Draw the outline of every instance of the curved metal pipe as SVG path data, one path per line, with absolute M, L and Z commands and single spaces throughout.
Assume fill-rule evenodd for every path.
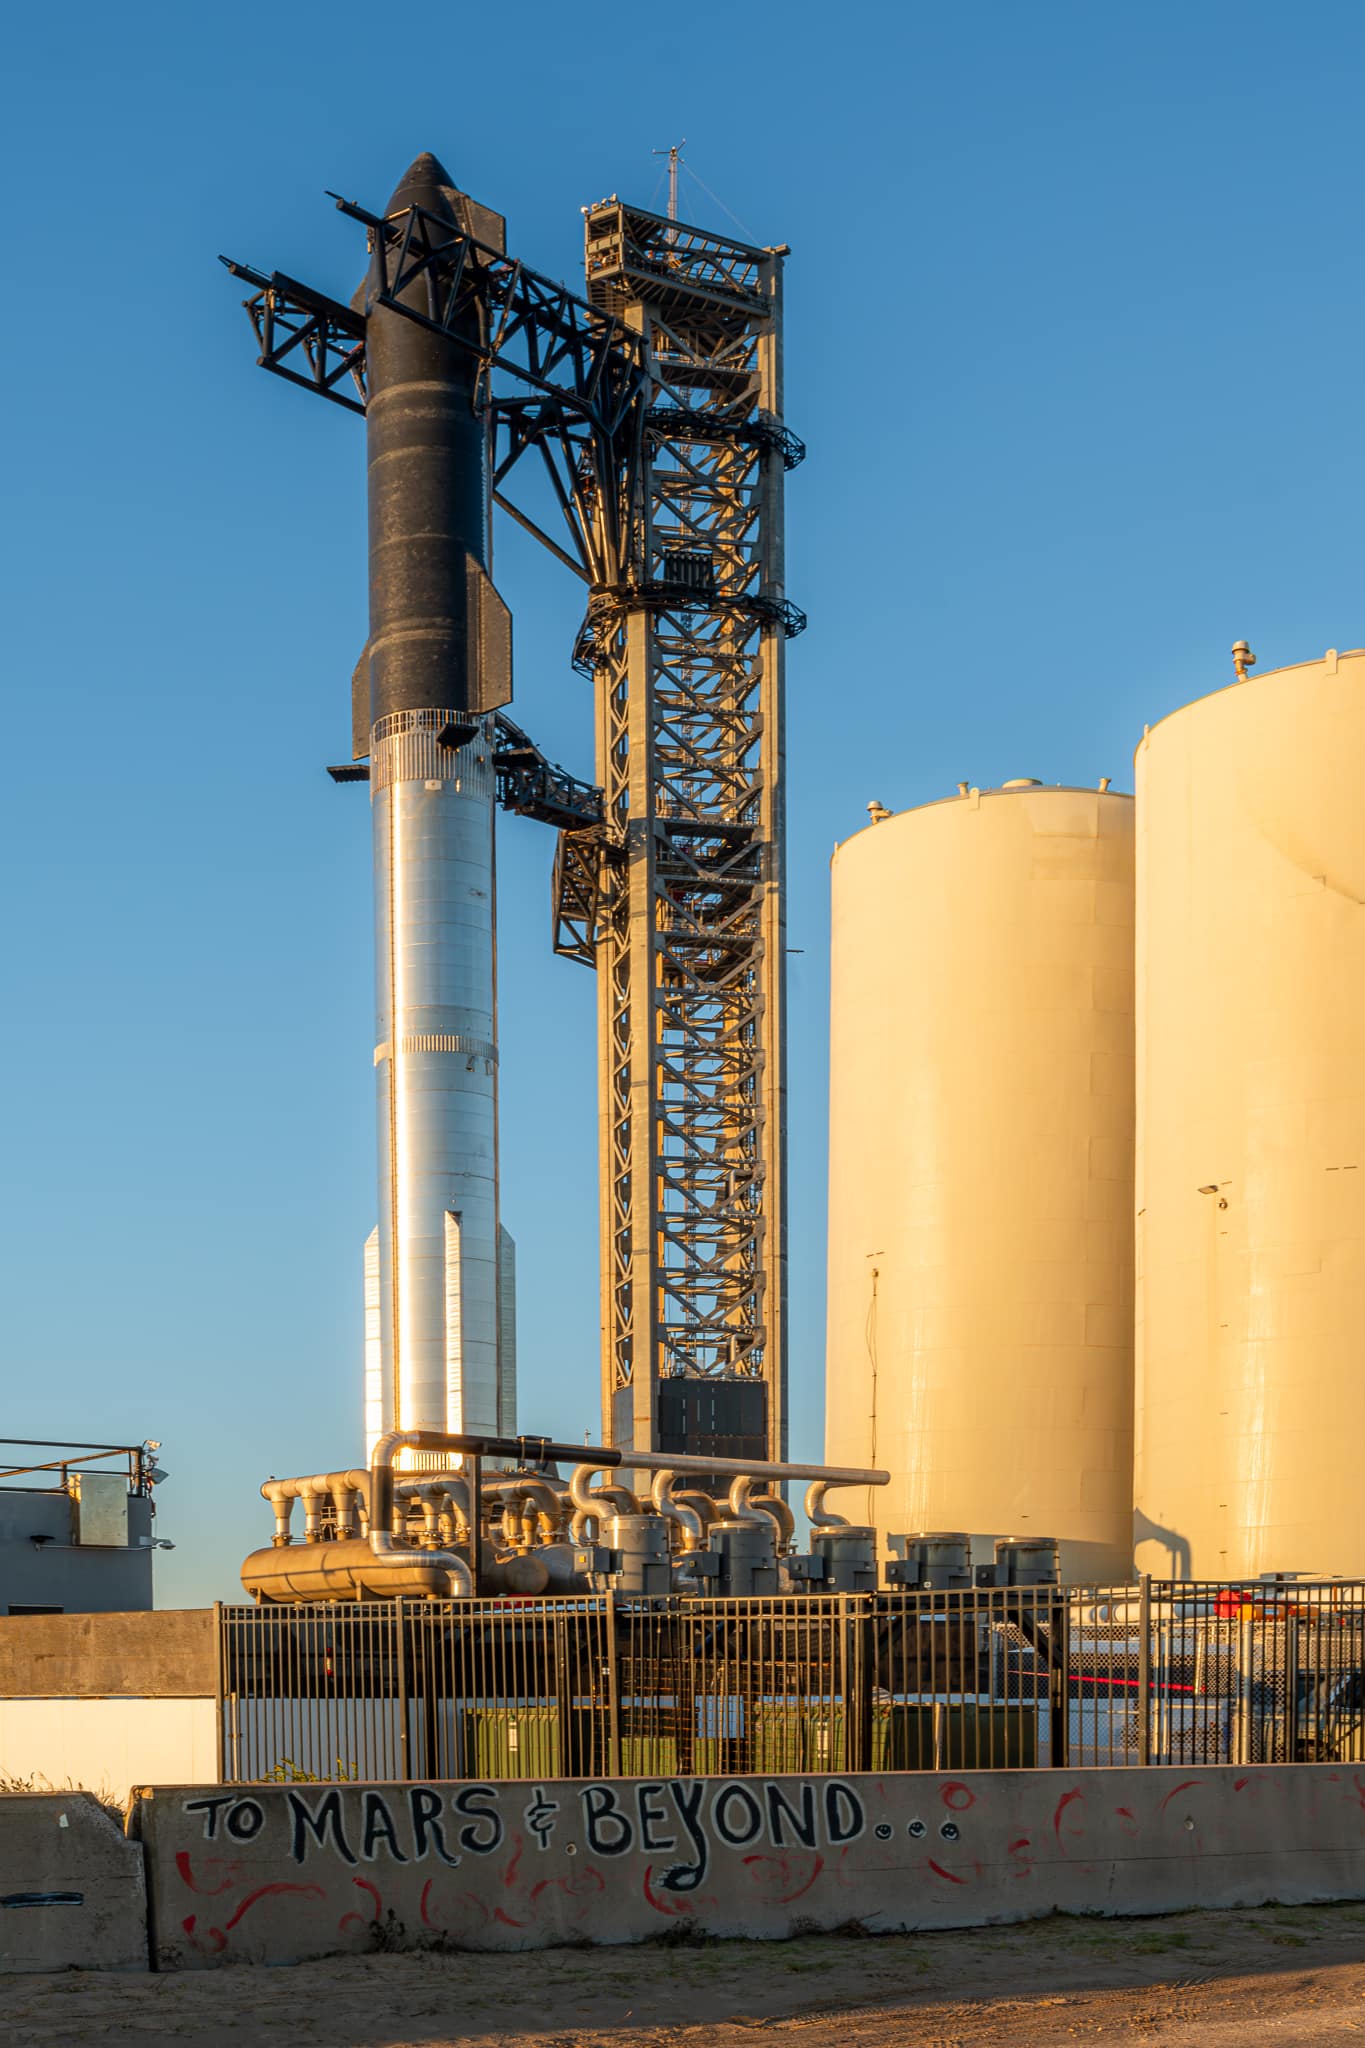
M 769 1480 L 805 1479 L 839 1487 L 888 1484 L 890 1473 L 879 1469 L 728 1459 L 701 1455 L 624 1452 L 620 1447 L 564 1445 L 539 1437 L 507 1438 L 423 1430 L 391 1433 L 376 1445 L 373 1471 L 331 1473 L 266 1481 L 260 1492 L 276 1506 L 276 1543 L 289 1536 L 289 1514 L 284 1504 L 299 1497 L 305 1489 L 357 1494 L 365 1517 L 384 1528 L 390 1520 L 395 1479 L 391 1464 L 397 1449 L 406 1448 L 508 1459 L 518 1466 L 561 1462 L 590 1473 L 621 1467 L 653 1473 L 664 1469 L 678 1475 L 701 1473 Z M 375 1470 L 389 1493 L 376 1512 L 370 1508 L 371 1482 Z M 639 1504 L 622 1489 L 607 1499 L 622 1512 L 638 1512 Z M 454 1476 L 435 1471 L 421 1475 L 431 1479 Z
M 400 1504 L 415 1499 L 422 1505 L 425 1516 L 427 1499 L 439 1502 L 438 1519 L 451 1522 L 457 1533 L 457 1541 L 467 1541 L 469 1521 L 469 1485 L 463 1475 L 457 1472 L 426 1478 L 399 1479 L 395 1486 L 396 1501 Z
M 391 1517 L 395 1482 L 393 1460 L 400 1449 L 469 1454 L 479 1457 L 505 1457 L 522 1466 L 534 1462 L 582 1462 L 582 1445 L 561 1445 L 545 1438 L 524 1436 L 516 1438 L 417 1429 L 387 1432 L 374 1446 L 369 1477 L 372 1491 L 371 1520 L 382 1527 Z M 594 1451 L 593 1470 L 620 1465 L 623 1453 L 617 1448 L 602 1448 Z M 423 1476 L 434 1479 L 443 1475 L 434 1471 Z
M 750 1505 L 749 1496 L 755 1481 L 753 1474 L 741 1474 L 733 1480 L 728 1497 L 727 1508 L 730 1519 L 754 1523 L 765 1522 L 770 1519 L 761 1509 Z
M 818 1479 L 808 1488 L 804 1503 L 806 1516 L 813 1527 L 848 1527 L 847 1518 L 836 1514 L 824 1507 L 824 1499 L 827 1489 L 836 1484 L 847 1484 L 852 1482 Z
M 292 1541 L 292 1514 L 295 1495 L 286 1491 L 284 1482 L 267 1481 L 261 1488 L 262 1495 L 272 1504 L 275 1516 L 275 1531 L 272 1541 L 272 1547 L 288 1547 Z
M 548 1481 L 534 1476 L 511 1475 L 488 1488 L 489 1492 L 500 1496 L 513 1507 L 514 1514 L 519 1506 L 520 1540 L 527 1549 L 534 1546 L 538 1537 L 543 1542 L 553 1542 L 559 1536 L 564 1514 L 565 1498 Z M 504 1518 L 506 1522 L 509 1508 L 504 1506 Z
M 592 1518 L 595 1538 L 599 1535 L 604 1513 L 633 1514 L 639 1511 L 635 1496 L 623 1487 L 609 1486 L 594 1490 L 589 1483 L 592 1477 L 601 1467 L 600 1463 L 585 1464 L 580 1462 L 574 1469 L 569 1482 L 569 1497 L 576 1511 L 571 1526 L 574 1542 L 585 1541 L 585 1530 L 581 1525 L 581 1518 Z
M 501 1523 L 503 1539 L 515 1553 L 526 1553 L 534 1546 L 536 1532 L 537 1512 L 534 1506 L 524 1502 L 515 1494 L 508 1494 L 501 1501 Z
M 733 1480 L 728 1499 L 728 1509 L 731 1519 L 756 1523 L 770 1522 L 775 1528 L 779 1555 L 786 1549 L 794 1532 L 794 1517 L 786 1502 L 774 1494 L 752 1496 L 752 1488 L 758 1482 L 753 1475 L 742 1475 Z
M 686 1504 L 674 1497 L 672 1490 L 674 1475 L 671 1471 L 657 1471 L 654 1477 L 651 1489 L 651 1498 L 659 1514 L 679 1526 L 683 1533 L 683 1548 L 685 1553 L 699 1549 L 704 1541 L 705 1527 L 701 1516 L 690 1504 Z
M 792 1546 L 795 1530 L 795 1515 L 789 1504 L 779 1494 L 760 1494 L 751 1497 L 750 1506 L 764 1510 L 776 1522 L 778 1531 L 778 1552 L 781 1556 Z
M 447 1494 L 443 1485 L 439 1488 L 425 1488 L 420 1491 L 418 1497 L 423 1517 L 423 1527 L 420 1540 L 423 1547 L 430 1550 L 441 1549 L 440 1525 Z
M 369 1476 L 364 1470 L 341 1471 L 267 1480 L 260 1488 L 261 1496 L 272 1504 L 276 1522 L 273 1547 L 284 1547 L 293 1542 L 292 1513 L 294 1500 L 302 1500 L 305 1505 L 305 1541 L 319 1541 L 320 1501 L 329 1497 L 335 1506 L 338 1537 L 353 1534 L 353 1511 L 357 1495 L 363 1508 L 367 1496 Z
M 688 1508 L 698 1516 L 702 1524 L 703 1536 L 713 1523 L 720 1519 L 719 1505 L 712 1496 L 697 1490 L 690 1489 L 673 1493 L 673 1499 L 677 1505 Z
M 305 1543 L 316 1543 L 322 1540 L 321 1531 L 324 1504 L 330 1500 L 330 1493 L 322 1488 L 311 1484 L 302 1490 L 305 1519 L 304 1537 Z
M 368 1546 L 377 1564 L 390 1560 L 398 1567 L 411 1561 L 415 1547 L 399 1539 L 392 1531 L 395 1509 L 392 1460 L 402 1448 L 427 1448 L 425 1439 L 434 1433 L 418 1431 L 393 1431 L 380 1438 L 373 1450 L 369 1487 L 370 1521 Z M 427 1563 L 444 1567 L 462 1597 L 472 1596 L 473 1578 L 469 1564 L 454 1552 L 422 1551 Z M 440 1439 L 432 1448 L 447 1448 L 448 1440 Z
M 278 1498 L 291 1499 L 301 1498 L 308 1492 L 322 1492 L 334 1495 L 339 1491 L 367 1492 L 370 1473 L 362 1468 L 267 1480 L 260 1488 L 262 1497 L 272 1501 Z

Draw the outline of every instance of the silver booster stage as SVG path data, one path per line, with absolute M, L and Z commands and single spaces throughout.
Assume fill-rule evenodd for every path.
M 379 1224 L 367 1252 L 366 1431 L 370 1446 L 388 1430 L 497 1431 L 514 1427 L 512 1366 L 509 1325 L 510 1243 L 500 1240 L 498 1204 L 493 711 L 510 698 L 510 621 L 487 575 L 488 487 L 486 424 L 476 404 L 476 354 L 381 304 L 374 264 L 366 298 L 370 636 L 355 678 L 354 747 L 370 756 L 375 888 Z M 389 202 L 389 216 L 415 205 L 489 241 L 502 224 L 459 194 L 435 157 L 416 160 Z M 477 313 L 471 308 L 468 344 L 478 343 Z M 425 285 L 409 287 L 426 307 Z

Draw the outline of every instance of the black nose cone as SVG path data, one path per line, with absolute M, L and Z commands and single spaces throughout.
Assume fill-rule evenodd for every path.
M 432 152 L 422 152 L 409 166 L 388 202 L 386 213 L 391 216 L 415 205 L 433 212 L 450 212 L 450 193 L 458 189 L 449 172 Z

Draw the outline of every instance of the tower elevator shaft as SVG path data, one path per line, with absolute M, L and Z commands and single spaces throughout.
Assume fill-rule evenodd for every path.
M 782 249 L 752 247 L 611 199 L 585 210 L 589 297 L 641 338 L 650 384 L 629 575 L 591 598 L 586 642 L 597 689 L 597 772 L 619 857 L 604 867 L 592 958 L 598 976 L 603 1432 L 623 1449 L 782 1460 L 786 1454 L 785 878 L 784 641 L 805 624 L 784 589 L 783 478 L 804 452 L 782 422 Z

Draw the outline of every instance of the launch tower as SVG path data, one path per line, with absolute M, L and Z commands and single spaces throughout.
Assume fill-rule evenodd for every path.
M 597 775 L 605 796 L 605 847 L 593 942 L 574 949 L 598 970 L 603 1424 L 608 1441 L 624 1446 L 779 1460 L 786 1457 L 784 641 L 805 623 L 784 594 L 783 475 L 805 452 L 782 423 L 782 250 L 748 247 L 610 199 L 585 213 L 589 297 L 641 337 L 650 381 L 632 550 L 613 586 L 593 591 L 578 658 L 597 678 Z
M 609 200 L 586 210 L 588 299 L 506 255 L 502 219 L 468 198 L 429 154 L 415 161 L 382 214 L 337 200 L 368 232 L 369 278 L 350 303 L 236 263 L 264 367 L 368 418 L 371 632 L 353 681 L 353 763 L 330 770 L 338 781 L 370 781 L 375 829 L 381 1223 L 367 1250 L 367 1429 L 502 1430 L 513 1427 L 508 1240 L 498 1225 L 492 808 L 495 802 L 560 828 L 554 875 L 555 950 L 598 969 L 604 1435 L 624 1449 L 781 1460 L 786 1445 L 783 644 L 805 624 L 783 592 L 782 479 L 805 452 L 781 420 L 781 249 L 759 249 Z M 511 624 L 486 568 L 492 505 L 510 514 L 588 586 L 573 666 L 596 682 L 597 787 L 556 769 L 501 709 L 511 697 Z M 566 526 L 554 540 L 513 493 L 524 456 L 538 457 Z

